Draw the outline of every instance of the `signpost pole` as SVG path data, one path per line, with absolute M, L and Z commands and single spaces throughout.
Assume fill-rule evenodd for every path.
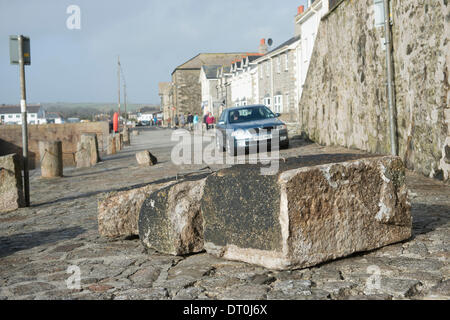
M 26 208 L 30 206 L 29 178 L 28 157 L 28 141 L 27 118 L 26 96 L 25 73 L 25 64 L 23 52 L 23 36 L 19 34 L 18 39 L 19 65 L 20 75 L 21 99 L 20 104 L 21 108 L 22 122 L 22 138 L 23 160 L 23 167 L 24 173 L 23 177 L 24 183 L 24 191 Z

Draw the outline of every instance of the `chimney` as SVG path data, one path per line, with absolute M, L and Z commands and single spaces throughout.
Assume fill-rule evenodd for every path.
M 265 38 L 264 38 L 260 40 L 260 43 L 258 52 L 261 54 L 266 54 L 268 51 L 268 47 L 265 42 Z
M 304 11 L 304 5 L 300 5 L 300 7 L 299 5 L 297 9 L 298 9 L 297 15 L 298 14 L 299 15 L 303 13 Z

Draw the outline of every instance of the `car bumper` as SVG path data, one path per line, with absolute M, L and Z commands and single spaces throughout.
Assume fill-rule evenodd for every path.
M 253 138 L 249 138 L 241 139 L 235 138 L 234 141 L 235 148 L 248 148 L 255 147 L 263 145 L 270 145 L 272 146 L 276 143 L 274 143 L 274 138 L 273 136 L 266 138 L 255 135 L 251 137 Z M 277 141 L 279 146 L 287 145 L 289 142 L 288 133 L 287 135 L 287 130 L 281 130 L 278 137 L 278 141 Z

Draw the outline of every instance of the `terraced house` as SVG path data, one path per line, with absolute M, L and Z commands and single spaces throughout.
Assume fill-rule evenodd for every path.
M 187 114 L 188 112 L 202 114 L 205 112 L 201 99 L 201 85 L 199 81 L 200 72 L 203 65 L 229 65 L 232 61 L 245 55 L 245 51 L 240 53 L 201 53 L 184 63 L 175 68 L 172 74 L 171 102 L 173 106 L 174 113 L 179 114 L 183 113 Z
M 297 110 L 296 99 L 298 88 L 298 83 L 296 80 L 296 49 L 300 42 L 300 36 L 294 36 L 265 55 L 256 60 L 258 75 L 258 102 L 268 106 L 273 112 L 282 114 L 281 118 L 288 123 L 297 121 Z

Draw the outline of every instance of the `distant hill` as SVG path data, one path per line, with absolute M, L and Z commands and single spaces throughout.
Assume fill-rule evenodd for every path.
M 53 112 L 58 112 L 65 118 L 73 117 L 83 119 L 87 119 L 92 120 L 94 115 L 103 114 L 108 114 L 112 116 L 113 113 L 118 111 L 118 107 L 117 103 L 73 103 L 57 102 L 55 103 L 41 103 L 45 110 Z M 127 112 L 133 112 L 137 111 L 142 108 L 155 110 L 156 111 L 160 109 L 160 105 L 150 104 L 143 104 L 127 103 Z M 121 103 L 121 113 L 125 113 L 125 106 Z

